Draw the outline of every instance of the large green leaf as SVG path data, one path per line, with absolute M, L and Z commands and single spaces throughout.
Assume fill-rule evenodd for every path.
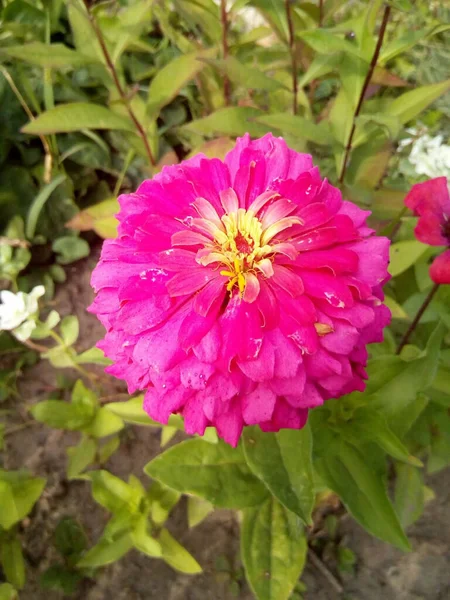
M 0 468 L 0 503 L 2 510 L 0 513 L 0 524 L 3 528 L 8 529 L 28 515 L 33 506 L 40 496 L 46 483 L 44 479 L 30 477 L 27 471 L 5 471 Z
M 11 46 L 1 48 L 1 52 L 10 57 L 22 60 L 32 64 L 47 68 L 53 68 L 70 67 L 73 69 L 96 61 L 95 57 L 86 56 L 77 51 L 75 51 L 60 43 L 49 44 L 36 41 L 20 46 Z
M 320 124 L 316 124 L 306 118 L 285 113 L 279 113 L 275 114 L 270 114 L 255 118 L 255 123 L 260 123 L 266 125 L 270 128 L 278 129 L 284 135 L 312 141 L 318 144 L 329 145 L 332 141 L 332 137 L 326 122 L 322 121 Z
M 258 600 L 287 600 L 290 596 L 297 581 L 304 567 L 307 551 L 307 542 L 303 527 L 299 519 L 295 515 L 279 504 L 275 498 L 269 497 L 264 503 L 253 508 L 245 508 L 241 529 L 241 553 L 246 572 L 247 578 L 255 595 Z
M 0 584 L 0 600 L 17 600 L 18 596 L 16 591 L 12 585 L 8 583 L 4 583 Z
M 284 506 L 296 514 L 307 524 L 312 524 L 311 515 L 314 503 L 314 488 L 312 462 L 312 438 L 310 429 L 307 425 L 302 430 L 284 429 L 276 433 L 265 433 L 257 427 L 246 428 L 243 435 L 245 456 L 252 471 L 266 484 L 269 489 Z
M 137 509 L 136 500 L 139 495 L 130 485 L 107 471 L 103 470 L 92 471 L 84 475 L 83 478 L 92 481 L 92 494 L 96 502 L 105 508 L 110 512 L 114 513 L 118 513 L 126 507 L 131 512 Z
M 211 444 L 199 439 L 193 439 L 174 446 L 148 463 L 144 469 L 147 475 L 180 492 L 197 495 L 209 501 L 219 507 L 240 508 L 257 504 L 264 500 L 268 492 L 262 482 L 252 474 L 246 463 L 242 447 L 232 448 L 220 440 L 217 444 Z
M 397 242 L 391 245 L 390 250 L 390 256 L 389 273 L 394 277 L 404 272 L 416 262 L 427 250 L 428 246 L 416 240 L 406 240 Z
M 305 31 L 299 34 L 304 41 L 319 54 L 324 54 L 331 55 L 335 53 L 342 52 L 350 54 L 358 54 L 358 48 L 345 39 L 321 28 L 318 29 Z
M 324 483 L 337 493 L 353 517 L 371 534 L 403 550 L 409 550 L 410 546 L 387 495 L 384 484 L 379 474 L 372 469 L 358 449 L 351 446 L 341 439 L 327 449 L 326 455 L 316 460 L 315 465 Z
M 450 89 L 450 79 L 438 83 L 420 87 L 410 91 L 406 92 L 398 97 L 389 105 L 385 111 L 387 114 L 395 116 L 404 124 L 415 118 L 431 104 Z
M 227 75 L 230 80 L 238 86 L 243 86 L 247 89 L 256 89 L 270 91 L 287 88 L 282 83 L 268 76 L 253 66 L 246 66 L 233 56 L 229 56 L 225 59 L 213 59 L 205 61 L 214 66 Z
M 117 114 L 103 106 L 91 103 L 83 102 L 73 102 L 75 103 L 62 104 L 42 113 L 35 119 L 22 128 L 22 132 L 30 134 L 47 134 L 79 131 L 82 129 L 107 129 L 116 130 L 135 131 L 135 127 L 132 121 L 128 118 Z
M 88 425 L 94 417 L 95 411 L 90 407 L 86 405 L 82 406 L 67 403 L 63 401 L 55 400 L 51 400 L 38 403 L 31 407 L 30 412 L 36 420 L 53 428 L 71 430 L 80 430 Z
M 216 51 L 210 51 L 196 52 L 182 55 L 174 59 L 161 69 L 157 73 L 151 82 L 148 91 L 148 104 L 147 111 L 150 118 L 156 118 L 162 108 L 173 100 L 182 88 L 192 79 L 205 67 L 205 62 L 198 60 L 203 57 L 212 56 Z
M 93 568 L 109 564 L 118 560 L 128 552 L 133 546 L 132 535 L 128 532 L 122 532 L 117 535 L 110 538 L 101 538 L 98 543 L 85 554 L 77 564 L 77 567 L 82 568 Z
M 253 137 L 258 137 L 263 135 L 271 129 L 261 124 L 256 123 L 254 119 L 264 115 L 261 110 L 251 107 L 227 107 L 215 111 L 214 113 L 203 118 L 192 121 L 185 125 L 180 129 L 206 136 L 217 135 L 229 135 L 234 137 L 243 135 L 247 132 Z
M 97 438 L 107 437 L 108 436 L 118 432 L 124 428 L 124 422 L 120 417 L 107 410 L 106 407 L 101 407 L 96 413 L 94 419 L 82 430 L 87 434 Z

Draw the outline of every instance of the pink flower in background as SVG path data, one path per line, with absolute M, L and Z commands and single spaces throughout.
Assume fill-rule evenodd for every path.
M 198 156 L 164 170 L 141 185 L 136 193 L 120 196 L 118 239 L 106 241 L 91 281 L 98 295 L 91 307 L 108 331 L 99 346 L 115 362 L 106 371 L 127 381 L 129 392 L 146 389 L 144 408 L 152 418 L 165 424 L 172 413 L 182 413 L 187 433 L 202 433 L 211 424 L 228 443 L 236 446 L 244 425 L 258 424 L 264 431 L 304 427 L 309 410 L 327 400 L 365 387 L 366 344 L 382 340 L 382 331 L 391 315 L 383 303 L 382 285 L 387 279 L 389 239 L 376 237 L 365 224 L 369 213 L 342 199 L 340 191 L 321 178 L 310 156 L 289 149 L 283 139 L 267 135 L 260 139 L 240 138 L 224 161 Z
M 417 239 L 426 244 L 434 246 L 445 246 L 450 247 L 450 196 L 446 177 L 439 177 L 413 186 L 405 199 L 405 204 L 419 217 L 415 232 Z M 430 268 L 430 277 L 436 284 L 450 284 L 450 248 L 435 258 Z

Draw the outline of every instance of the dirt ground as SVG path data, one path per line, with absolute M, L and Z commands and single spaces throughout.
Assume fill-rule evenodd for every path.
M 406 555 L 370 537 L 347 515 L 340 520 L 339 534 L 346 546 L 356 554 L 357 560 L 354 575 L 337 573 L 333 559 L 326 566 L 339 580 L 344 590 L 340 595 L 317 565 L 309 559 L 302 580 L 307 585 L 306 600 L 335 600 L 339 598 L 358 600 L 450 600 L 450 469 L 429 478 L 428 483 L 436 493 L 436 499 L 427 505 L 424 516 L 408 531 L 414 551 Z M 190 531 L 187 525 L 185 504 L 181 502 L 172 513 L 168 525 L 174 534 L 192 553 L 203 567 L 203 575 L 187 576 L 177 573 L 161 561 L 153 560 L 133 551 L 117 563 L 102 570 L 94 581 L 85 580 L 72 598 L 79 600 L 229 600 L 235 598 L 228 578 L 216 570 L 216 560 L 225 558 L 238 569 L 239 533 L 236 516 L 230 511 L 216 511 L 202 523 Z M 24 523 L 22 535 L 28 567 L 26 587 L 20 595 L 21 600 L 60 600 L 64 595 L 39 589 L 38 577 L 56 558 L 51 541 L 57 522 L 64 516 L 76 517 L 81 521 L 92 543 L 99 537 L 108 515 L 92 500 L 88 482 L 68 482 L 65 477 L 66 447 L 77 442 L 78 434 L 65 433 L 36 425 L 8 436 L 4 466 L 11 469 L 25 467 L 47 478 L 47 486 L 29 521 Z M 75 347 L 80 351 L 90 348 L 102 335 L 102 326 L 84 310 L 93 298 L 88 279 L 96 259 L 95 255 L 68 268 L 68 281 L 56 292 L 55 307 L 61 314 L 76 314 L 80 320 L 81 336 Z M 159 452 L 159 432 L 148 428 L 131 428 L 126 441 L 108 463 L 107 468 L 120 477 L 133 473 L 145 480 L 142 470 L 144 465 Z M 26 406 L 43 399 L 54 386 L 56 372 L 43 360 L 24 374 L 20 383 L 21 411 L 23 418 Z M 239 600 L 251 600 L 253 596 L 244 581 L 240 580 Z M 111 392 L 124 390 L 119 382 L 111 382 Z

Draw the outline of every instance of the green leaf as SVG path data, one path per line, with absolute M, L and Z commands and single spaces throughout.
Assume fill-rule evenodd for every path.
M 275 33 L 281 41 L 287 42 L 289 38 L 288 26 L 286 16 L 286 11 L 283 0 L 253 0 L 252 5 L 259 10 L 265 19 L 271 26 Z
M 33 201 L 29 208 L 26 223 L 26 235 L 27 239 L 32 240 L 34 237 L 39 216 L 45 204 L 58 186 L 66 180 L 66 175 L 59 175 L 43 187 Z
M 79 131 L 82 129 L 100 129 L 121 130 L 135 132 L 135 127 L 131 120 L 113 112 L 107 108 L 103 106 L 85 102 L 76 102 L 74 103 L 62 104 L 55 107 L 42 113 L 35 119 L 22 128 L 23 133 L 32 134 L 47 134 Z
M 307 542 L 303 527 L 299 519 L 295 515 L 279 504 L 275 498 L 269 497 L 264 503 L 256 507 L 245 509 L 241 528 L 241 553 L 246 572 L 247 578 L 255 595 L 258 600 L 288 600 L 303 570 L 307 553 Z
M 221 441 L 217 444 L 211 444 L 200 439 L 193 439 L 181 443 L 170 448 L 147 464 L 144 470 L 149 476 L 180 492 L 196 495 L 209 501 L 216 506 L 230 508 L 240 508 L 260 503 L 268 495 L 265 487 L 251 472 L 247 467 L 242 447 L 233 448 Z
M 162 557 L 162 549 L 160 543 L 148 533 L 148 518 L 143 514 L 137 521 L 131 534 L 133 543 L 136 549 L 150 557 Z
M 345 439 L 349 441 L 355 440 L 356 447 L 360 446 L 365 442 L 370 440 L 375 442 L 391 456 L 398 460 L 418 467 L 423 466 L 419 460 L 410 454 L 408 450 L 396 435 L 390 429 L 386 420 L 381 413 L 374 410 L 369 406 L 365 406 L 355 411 L 343 430 Z
M 0 484 L 4 483 L 8 484 L 12 492 L 15 508 L 11 510 L 14 512 L 14 521 L 10 524 L 12 525 L 20 521 L 29 514 L 33 506 L 40 496 L 46 483 L 45 479 L 31 477 L 27 471 L 5 471 L 0 468 Z M 1 502 L 3 517 L 5 519 L 3 508 L 8 506 L 9 503 L 7 495 Z M 11 522 L 11 516 L 8 520 Z
M 25 61 L 31 64 L 47 68 L 56 68 L 67 67 L 74 69 L 97 61 L 96 59 L 84 55 L 79 52 L 75 51 L 60 43 L 49 44 L 36 41 L 20 46 L 11 46 L 1 48 L 1 52 L 10 57 Z
M 125 555 L 133 546 L 132 538 L 130 532 L 121 532 L 120 534 L 109 539 L 101 538 L 97 544 L 87 552 L 77 564 L 77 568 L 93 568 L 103 566 L 115 562 Z
M 78 585 L 84 577 L 80 572 L 72 570 L 59 564 L 52 564 L 47 570 L 43 572 L 39 580 L 40 586 L 45 590 L 53 590 L 57 592 L 62 592 L 66 597 L 71 596 L 75 593 Z
M 251 107 L 227 107 L 215 111 L 214 113 L 203 118 L 186 123 L 180 130 L 207 136 L 216 135 L 229 135 L 234 137 L 243 135 L 247 132 L 253 137 L 258 137 L 263 135 L 268 132 L 269 128 L 255 122 L 256 117 L 263 116 L 263 112 L 258 109 Z
M 96 502 L 114 514 L 125 508 L 132 512 L 137 511 L 136 499 L 137 497 L 132 487 L 119 478 L 104 470 L 87 472 L 82 478 L 92 481 L 92 494 Z
M 104 366 L 112 365 L 112 361 L 104 355 L 103 351 L 98 348 L 93 347 L 80 354 L 76 358 L 76 364 L 96 364 Z
M 60 329 L 62 337 L 66 345 L 70 346 L 75 343 L 78 338 L 79 332 L 79 325 L 78 318 L 74 315 L 68 315 L 62 319 L 60 325 Z
M 94 418 L 87 426 L 83 428 L 83 432 L 96 438 L 106 437 L 115 433 L 116 433 L 124 428 L 124 422 L 120 417 L 108 411 L 106 407 L 101 407 L 97 412 Z
M 214 510 L 214 506 L 210 502 L 194 497 L 187 497 L 187 504 L 188 524 L 191 529 L 200 523 Z
M 61 368 L 74 367 L 76 354 L 74 350 L 70 348 L 66 348 L 58 346 L 51 349 L 41 355 L 44 358 L 48 359 L 52 366 L 57 368 Z
M 398 241 L 390 246 L 390 256 L 389 273 L 394 277 L 404 272 L 416 262 L 427 251 L 428 246 L 415 240 Z
M 8 583 L 2 583 L 4 584 L 0 584 L 0 600 L 17 600 L 18 596 L 16 591 L 12 585 Z
M 85 470 L 88 466 L 94 462 L 97 450 L 97 445 L 95 441 L 88 438 L 83 438 L 77 446 L 67 448 L 68 459 L 67 476 L 69 480 L 76 477 Z
M 79 231 L 93 230 L 101 237 L 105 239 L 117 237 L 117 230 L 118 222 L 114 215 L 119 212 L 119 204 L 116 198 L 108 198 L 83 210 L 78 213 L 67 223 L 67 227 Z
M 247 89 L 253 89 L 271 91 L 275 91 L 281 89 L 287 89 L 282 83 L 260 71 L 255 67 L 242 64 L 238 59 L 229 55 L 226 59 L 205 59 L 205 62 L 212 65 L 227 75 L 230 80 L 238 86 L 243 86 Z
M 389 105 L 385 111 L 388 114 L 398 117 L 401 123 L 404 124 L 412 120 L 425 110 L 429 105 L 450 89 L 450 79 L 442 82 L 420 87 L 410 91 L 406 92 L 398 97 Z
M 57 262 L 66 265 L 86 257 L 90 252 L 90 247 L 86 240 L 73 236 L 64 236 L 56 239 L 52 245 L 52 249 L 57 255 Z
M 173 568 L 183 573 L 190 574 L 202 573 L 202 568 L 191 554 L 180 544 L 172 536 L 167 529 L 162 529 L 159 536 L 159 542 L 161 546 L 162 554 L 162 558 Z
M 79 406 L 62 401 L 56 400 L 51 400 L 38 403 L 30 408 L 30 412 L 36 420 L 47 425 L 52 428 L 70 430 L 80 430 L 87 426 L 92 420 L 94 416 L 94 411 L 88 406 Z
M 107 462 L 112 455 L 119 449 L 121 441 L 119 435 L 111 437 L 103 444 L 98 448 L 98 459 L 101 465 Z
M 0 562 L 6 578 L 8 582 L 12 584 L 17 589 L 22 589 L 25 583 L 25 565 L 20 542 L 18 536 L 13 538 L 4 538 L 0 543 Z
M 148 91 L 148 98 L 147 113 L 150 118 L 156 118 L 162 108 L 173 100 L 182 88 L 192 79 L 205 67 L 205 63 L 198 59 L 210 55 L 216 52 L 209 50 L 207 51 L 190 53 L 182 55 L 174 59 L 161 69 L 159 69 L 150 84 Z
M 339 37 L 324 29 L 320 28 L 321 29 L 309 30 L 304 32 L 300 32 L 299 35 L 310 47 L 318 53 L 330 55 L 340 52 L 344 52 L 350 54 L 358 54 L 358 48 L 342 37 Z
M 144 425 L 157 427 L 161 427 L 161 425 L 150 418 L 143 408 L 143 396 L 141 395 L 124 402 L 107 403 L 104 408 L 120 418 L 125 422 L 140 425 Z
M 402 464 L 396 464 L 395 497 L 394 504 L 401 524 L 403 528 L 407 528 L 417 520 L 423 512 L 424 508 L 424 487 L 423 476 L 420 470 L 410 465 Z
M 87 546 L 87 540 L 85 532 L 79 523 L 74 519 L 70 517 L 63 517 L 58 523 L 55 529 L 54 538 L 55 547 L 61 555 L 70 561 L 73 561 L 76 556 L 77 559 L 83 553 Z
M 302 430 L 286 429 L 282 430 L 277 433 L 265 433 L 257 427 L 245 428 L 243 435 L 245 456 L 248 464 L 252 470 L 266 485 L 275 497 L 287 508 L 296 514 L 307 524 L 312 524 L 311 517 L 315 497 L 314 488 L 312 462 L 312 438 L 309 426 L 305 426 Z
M 147 494 L 147 497 L 150 502 L 150 512 L 152 520 L 156 525 L 162 525 L 167 519 L 171 511 L 180 498 L 180 494 L 174 490 L 165 486 L 158 481 L 154 481 L 151 486 Z
M 301 139 L 305 139 L 323 145 L 330 145 L 333 139 L 325 121 L 323 121 L 318 125 L 303 117 L 291 115 L 287 113 L 279 113 L 277 114 L 271 114 L 262 116 L 255 119 L 255 123 L 261 123 L 271 128 L 279 129 L 283 135 Z
M 19 521 L 19 517 L 15 503 L 11 485 L 7 482 L 0 480 L 0 506 L 3 508 L 0 512 L 0 526 L 6 530 L 12 527 L 15 523 Z
M 410 549 L 409 543 L 403 531 L 389 499 L 380 475 L 373 470 L 359 450 L 341 440 L 333 446 L 328 448 L 325 456 L 317 459 L 315 465 L 321 478 L 334 492 L 338 494 L 352 516 L 371 534 L 405 551 Z

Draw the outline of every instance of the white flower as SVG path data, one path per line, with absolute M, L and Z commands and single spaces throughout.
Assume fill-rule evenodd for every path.
M 40 285 L 33 288 L 33 290 L 29 293 L 20 292 L 16 293 L 6 290 L 0 291 L 0 330 L 4 330 L 11 331 L 14 336 L 22 342 L 27 340 L 36 326 L 35 320 L 38 312 L 38 298 L 45 294 L 45 290 L 44 286 Z
M 443 135 L 438 135 L 433 138 L 426 134 L 421 136 L 413 142 L 412 148 L 409 157 L 409 162 L 414 166 L 415 170 L 418 175 L 425 175 L 430 178 L 434 178 L 442 176 L 450 177 L 450 146 L 443 143 Z

